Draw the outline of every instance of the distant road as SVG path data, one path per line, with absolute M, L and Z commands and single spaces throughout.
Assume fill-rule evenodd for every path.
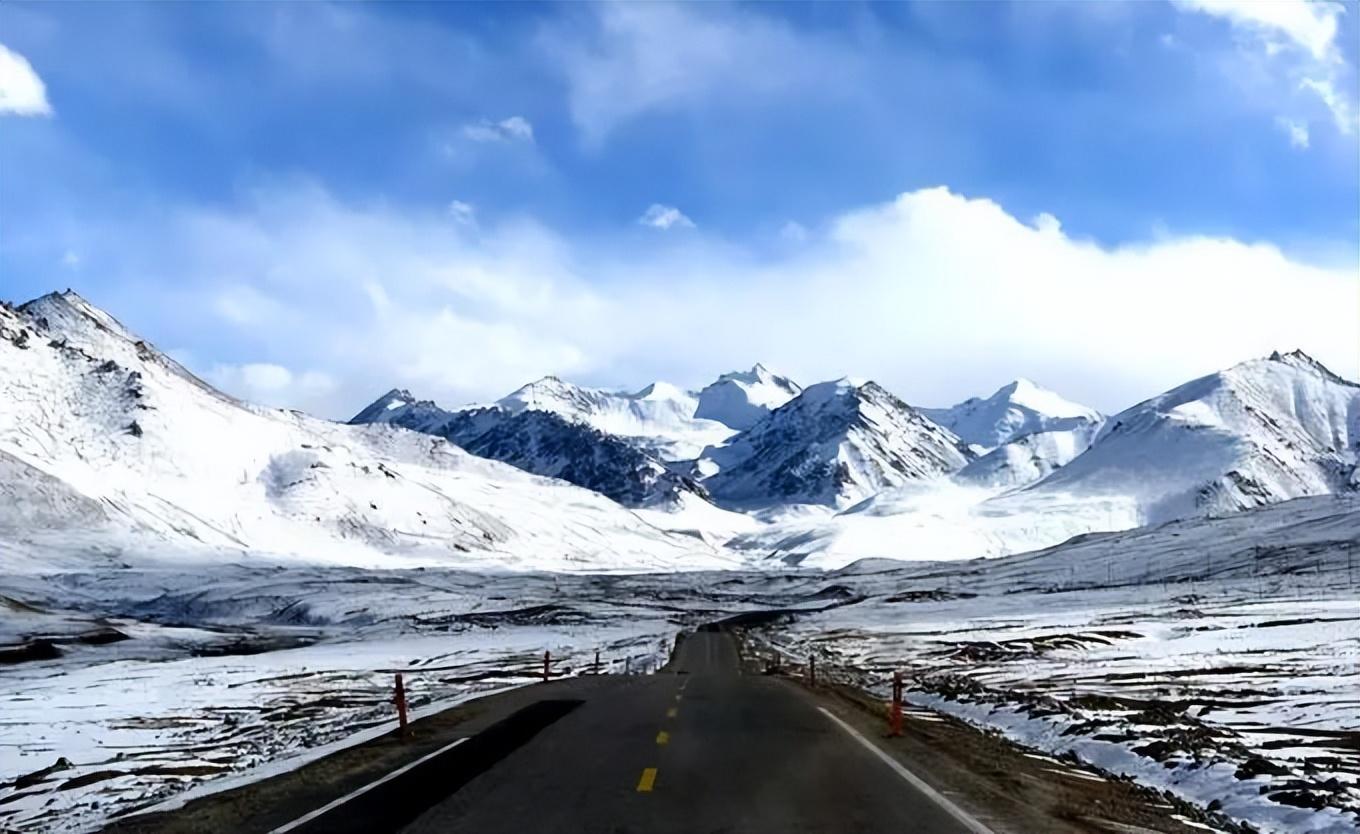
M 819 710 L 814 700 L 795 685 L 766 676 L 741 674 L 735 644 L 727 633 L 701 632 L 687 638 L 665 671 L 656 675 L 611 678 L 572 701 L 546 700 L 451 749 L 326 813 L 285 829 L 289 832 L 371 832 L 511 834 L 623 834 L 627 832 L 772 832 L 906 832 L 930 834 L 982 831 L 927 788 L 919 788 L 843 725 Z

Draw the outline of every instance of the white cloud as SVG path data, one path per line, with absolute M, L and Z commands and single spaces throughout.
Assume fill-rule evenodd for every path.
M 1342 96 L 1338 93 L 1333 82 L 1330 78 L 1304 78 L 1300 83 L 1300 87 L 1315 94 L 1323 103 L 1331 113 L 1338 130 L 1344 134 L 1351 134 L 1356 128 L 1357 121 L 1352 105 Z
M 209 308 L 220 318 L 232 324 L 240 325 L 249 324 L 272 326 L 280 321 L 283 311 L 275 300 L 252 285 L 245 283 L 233 283 L 219 286 L 213 293 L 209 301 Z
M 250 402 L 283 407 L 307 407 L 324 401 L 337 387 L 336 381 L 328 374 L 317 371 L 308 371 L 298 374 L 281 365 L 269 363 L 219 364 L 206 371 L 205 377 L 209 382 L 229 394 Z M 190 351 L 185 357 L 190 358 L 195 354 Z
M 448 214 L 455 222 L 464 225 L 476 225 L 476 216 L 475 207 L 469 203 L 459 200 L 451 200 L 448 206 Z
M 1060 235 L 1062 230 L 1061 223 L 1055 216 L 1047 212 L 1043 212 L 1036 216 L 1031 223 L 1032 227 L 1041 233 L 1052 235 Z
M 512 116 L 498 121 L 484 119 L 464 125 L 461 132 L 465 138 L 474 142 L 494 142 L 517 141 L 533 142 L 534 136 L 532 124 L 522 116 Z
M 78 253 L 73 250 L 66 250 L 61 259 L 62 266 L 71 270 L 76 270 L 81 266 L 82 260 Z
M 1291 147 L 1302 149 L 1307 149 L 1310 144 L 1310 136 L 1308 126 L 1304 123 L 1283 117 L 1277 117 L 1276 124 L 1288 137 Z
M 1309 52 L 1316 59 L 1326 59 L 1332 55 L 1337 31 L 1337 17 L 1345 11 L 1343 5 L 1325 0 L 1178 0 L 1182 7 L 1227 20 L 1234 26 L 1254 32 L 1273 44 L 1271 38 L 1283 36 Z
M 676 227 L 683 228 L 695 228 L 694 222 L 677 208 L 660 204 L 653 204 L 637 219 L 639 224 L 662 230 L 668 230 Z
M 47 98 L 45 84 L 24 57 L 0 44 L 0 115 L 8 114 L 20 116 L 48 116 L 53 112 Z
M 1339 18 L 1345 11 L 1343 4 L 1327 0 L 1177 0 L 1178 8 L 1205 14 L 1225 20 L 1236 30 L 1247 36 L 1251 45 L 1259 50 L 1286 75 L 1297 80 L 1296 88 L 1314 95 L 1327 108 L 1340 132 L 1348 135 L 1353 133 L 1357 124 L 1355 103 L 1338 92 L 1338 80 L 1343 77 L 1353 77 L 1356 68 L 1348 66 L 1336 45 Z M 1291 114 L 1279 116 L 1277 123 L 1304 124 L 1301 119 Z M 1296 147 L 1307 147 L 1307 137 L 1300 146 L 1296 131 L 1288 131 Z M 1283 101 L 1281 108 L 1295 108 L 1295 102 Z
M 548 372 L 602 385 L 637 385 L 656 377 L 699 386 L 718 373 L 762 359 L 808 382 L 851 373 L 879 380 L 912 402 L 932 406 L 987 392 L 1011 376 L 1041 377 L 1070 397 L 1114 410 L 1196 376 L 1277 349 L 1302 348 L 1347 376 L 1356 377 L 1360 322 L 1354 314 L 1354 275 L 1344 267 L 1322 268 L 1293 261 L 1272 245 L 1215 237 L 1173 235 L 1111 248 L 1071 237 L 1055 218 L 1023 223 L 996 204 L 936 187 L 831 217 L 800 246 L 766 254 L 695 233 L 660 244 L 626 236 L 621 241 L 581 241 L 522 218 L 496 224 L 472 239 L 451 226 L 444 212 L 404 213 L 386 206 L 350 206 L 319 190 L 262 194 L 236 212 L 194 215 L 148 245 L 157 250 L 147 292 L 181 321 L 204 341 L 186 345 L 208 361 L 229 362 L 219 345 L 278 359 L 280 368 L 310 368 L 319 376 L 226 364 L 211 377 L 240 395 L 346 418 L 382 391 L 397 385 L 448 404 L 491 399 Z M 248 276 L 250 292 L 222 290 L 221 275 Z
M 589 144 L 597 144 L 618 125 L 645 114 L 688 106 L 712 106 L 723 98 L 749 105 L 750 97 L 776 94 L 800 95 L 854 85 L 837 84 L 837 75 L 853 75 L 859 68 L 858 54 L 824 38 L 798 32 L 774 16 L 710 4 L 615 3 L 596 6 L 584 30 L 575 26 L 544 29 L 538 45 L 565 77 L 571 116 Z

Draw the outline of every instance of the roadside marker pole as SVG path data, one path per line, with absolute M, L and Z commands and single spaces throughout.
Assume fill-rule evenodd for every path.
M 625 675 L 631 676 L 631 656 L 627 656 L 625 659 Z
M 901 672 L 894 672 L 892 687 L 892 698 L 889 717 L 889 736 L 894 737 L 900 737 L 902 733 L 903 714 L 902 709 L 903 685 Z
M 598 650 L 596 650 L 594 660 L 593 669 L 593 673 L 598 676 L 600 673 L 600 654 Z
M 550 679 L 550 652 L 545 650 L 543 661 L 543 680 L 546 684 Z
M 809 675 L 810 685 L 814 687 L 816 686 L 816 665 L 815 656 L 809 655 Z
M 403 677 L 402 673 L 396 673 L 395 678 L 395 689 L 394 700 L 398 714 L 400 735 L 404 739 L 408 737 L 408 726 L 407 705 Z

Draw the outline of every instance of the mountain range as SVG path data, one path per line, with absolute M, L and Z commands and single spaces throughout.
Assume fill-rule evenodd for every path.
M 189 550 L 208 558 L 264 552 L 353 564 L 439 564 L 586 570 L 722 567 L 771 561 L 833 567 L 859 557 L 960 558 L 1046 546 L 1080 533 L 1232 512 L 1301 496 L 1357 491 L 1360 388 L 1301 353 L 1278 353 L 1196 379 L 1108 417 L 1023 379 L 949 408 L 914 407 L 873 381 L 844 379 L 803 386 L 758 364 L 693 391 L 657 381 L 637 391 L 609 391 L 545 376 L 492 403 L 446 408 L 394 388 L 343 424 L 243 403 L 212 388 L 89 302 L 69 291 L 0 309 L 0 526 L 17 549 L 17 561 L 156 559 Z

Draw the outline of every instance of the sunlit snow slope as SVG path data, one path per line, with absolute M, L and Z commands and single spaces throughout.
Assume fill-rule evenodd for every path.
M 265 552 L 319 562 L 355 564 L 407 564 L 576 570 L 649 569 L 731 565 L 716 549 L 694 539 L 665 534 L 601 495 L 471 455 L 441 439 L 385 426 L 343 426 L 292 412 L 251 407 L 214 390 L 73 292 L 44 296 L 19 308 L 0 307 L 0 518 L 9 567 L 50 567 L 60 560 L 134 561 L 145 555 Z
M 1056 393 L 1022 377 L 1010 383 L 983 400 L 975 397 L 948 408 L 923 408 L 919 410 L 933 421 L 951 430 L 966 442 L 988 450 L 1033 432 L 1067 431 L 1100 422 L 1102 416 L 1094 410 L 1067 400 Z
M 1221 514 L 1298 497 L 1346 491 L 1356 486 L 1357 442 L 1360 438 L 1360 386 L 1340 378 L 1300 351 L 1246 362 L 1190 382 L 1110 417 L 1088 450 L 1030 489 L 1036 492 L 1100 497 L 1123 496 L 1137 505 L 1142 523 L 1154 523 L 1197 514 Z

